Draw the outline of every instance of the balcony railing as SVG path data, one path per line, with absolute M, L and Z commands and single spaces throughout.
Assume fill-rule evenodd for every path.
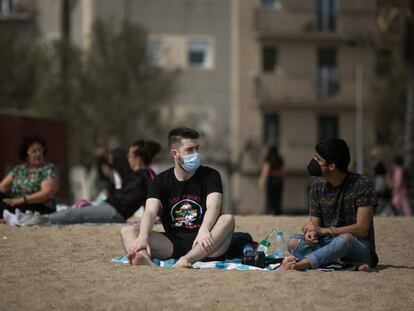
M 377 32 L 376 25 L 376 15 L 374 14 L 339 14 L 335 21 L 336 29 L 332 31 L 319 31 L 317 25 L 317 18 L 314 11 L 303 11 L 269 10 L 261 7 L 257 7 L 254 12 L 254 29 L 260 36 L 267 37 L 284 37 L 289 36 L 296 37 L 334 37 L 347 39 L 354 37 L 369 37 Z
M 284 106 L 288 105 L 293 107 L 296 106 L 300 107 L 317 105 L 326 102 L 327 104 L 336 103 L 345 106 L 353 106 L 355 102 L 356 85 L 355 80 L 318 80 L 315 78 L 290 78 L 282 76 L 261 74 L 254 81 L 255 89 L 255 93 L 254 97 L 262 104 Z M 368 98 L 370 91 L 370 87 L 367 82 L 363 87 L 364 98 Z
M 334 80 L 318 80 L 315 87 L 317 95 L 319 99 L 330 99 L 338 95 L 340 91 L 340 84 L 338 80 L 332 79 Z
M 34 14 L 35 5 L 33 0 L 0 0 L 0 20 L 26 20 L 32 18 Z

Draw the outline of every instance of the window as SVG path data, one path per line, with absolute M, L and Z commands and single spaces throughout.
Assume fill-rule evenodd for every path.
M 14 8 L 14 0 L 0 0 L 0 15 L 8 15 L 13 12 Z
M 325 139 L 333 138 L 337 138 L 338 136 L 338 120 L 337 116 L 331 115 L 322 115 L 318 116 L 318 141 Z
M 263 138 L 263 142 L 267 145 L 273 145 L 278 146 L 279 144 L 279 117 L 278 113 L 267 113 L 265 114 L 264 115 L 264 125 Z
M 274 72 L 276 68 L 277 64 L 277 50 L 275 47 L 271 46 L 263 46 L 262 49 L 262 70 L 265 72 Z
M 319 98 L 326 98 L 335 95 L 339 92 L 339 86 L 337 64 L 337 52 L 336 48 L 320 48 L 318 52 L 318 68 L 317 87 L 317 91 Z
M 262 0 L 262 6 L 267 9 L 280 9 L 281 7 L 281 5 L 280 0 Z
M 336 29 L 338 9 L 338 0 L 317 0 L 317 23 L 318 31 L 323 32 L 334 32 Z
M 204 68 L 208 67 L 208 58 L 207 60 L 208 54 L 207 56 L 208 50 L 208 46 L 207 42 L 203 41 L 191 41 L 188 45 L 188 63 L 190 67 L 197 67 Z
M 161 42 L 159 41 L 151 41 L 147 43 L 147 52 L 149 57 L 153 63 L 153 64 L 157 65 L 161 65 L 162 61 L 162 55 Z

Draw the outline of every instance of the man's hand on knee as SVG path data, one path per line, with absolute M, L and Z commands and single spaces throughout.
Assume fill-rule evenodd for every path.
M 209 254 L 213 252 L 215 248 L 214 241 L 210 231 L 206 230 L 200 230 L 198 233 L 196 238 L 193 243 L 192 247 L 194 247 L 197 245 L 199 245 L 203 251 L 207 254 Z

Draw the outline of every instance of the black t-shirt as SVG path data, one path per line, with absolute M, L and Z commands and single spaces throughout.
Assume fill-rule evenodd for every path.
M 148 198 L 155 198 L 160 200 L 162 204 L 161 213 L 161 217 L 162 223 L 166 232 L 197 232 L 201 226 L 206 210 L 206 199 L 208 194 L 215 192 L 222 193 L 222 184 L 219 172 L 209 167 L 200 166 L 192 177 L 185 181 L 179 181 L 175 176 L 173 167 L 159 174 L 151 184 L 148 191 Z
M 341 185 L 337 187 L 332 187 L 326 180 L 319 178 L 312 183 L 309 194 L 310 216 L 321 218 L 321 227 L 331 227 L 329 226 L 340 227 L 355 224 L 356 220 L 357 209 L 362 206 L 371 206 L 375 208 L 378 204 L 374 183 L 371 178 L 354 173 L 348 173 Z M 373 266 L 378 263 L 378 258 L 375 249 L 375 236 L 373 220 L 372 219 L 367 239 L 370 241 Z
M 129 174 L 126 179 L 122 181 L 122 185 L 121 189 L 117 189 L 107 198 L 106 202 L 113 206 L 118 212 L 120 214 L 126 219 L 132 216 L 140 206 L 144 205 L 145 203 L 149 185 L 151 181 L 155 177 L 155 173 L 151 170 L 140 170 Z

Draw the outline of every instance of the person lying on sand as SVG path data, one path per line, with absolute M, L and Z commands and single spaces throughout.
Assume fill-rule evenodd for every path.
M 373 216 L 374 208 L 378 203 L 373 180 L 367 177 L 347 171 L 350 160 L 350 153 L 346 142 L 340 139 L 328 139 L 318 143 L 316 147 L 316 154 L 309 164 L 308 169 L 310 175 L 320 177 L 312 183 L 309 194 L 310 218 L 309 222 L 302 227 L 303 234 L 290 235 L 288 241 L 288 249 L 299 261 L 291 267 L 297 270 L 313 269 L 330 263 L 339 258 L 344 261 L 356 264 L 356 269 L 360 271 L 369 271 L 370 267 L 375 267 L 378 262 L 378 257 L 375 251 L 375 246 Z

